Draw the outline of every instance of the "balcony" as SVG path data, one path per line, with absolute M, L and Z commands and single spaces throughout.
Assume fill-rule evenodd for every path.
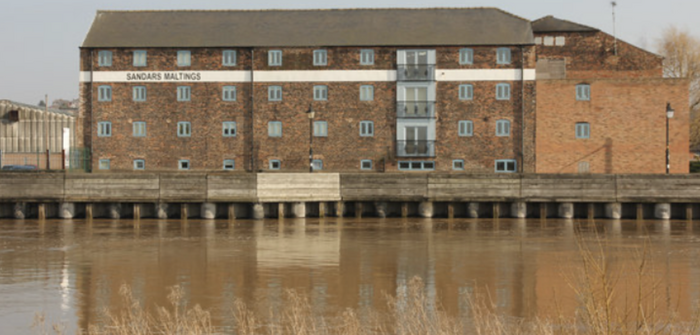
M 435 81 L 435 65 L 431 64 L 424 64 L 418 65 L 414 64 L 412 65 L 398 65 L 397 73 L 398 81 Z
M 401 140 L 397 142 L 397 157 L 435 157 L 435 140 Z
M 427 119 L 433 119 L 436 117 L 435 108 L 435 101 L 398 101 L 397 104 L 397 117 L 400 118 Z

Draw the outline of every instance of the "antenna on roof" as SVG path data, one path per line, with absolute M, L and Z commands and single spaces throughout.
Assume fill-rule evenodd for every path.
M 617 2 L 615 1 L 611 1 L 612 11 L 613 27 L 614 47 L 614 54 L 616 57 L 618 53 L 617 46 L 616 30 L 615 13 L 615 9 L 617 5 Z

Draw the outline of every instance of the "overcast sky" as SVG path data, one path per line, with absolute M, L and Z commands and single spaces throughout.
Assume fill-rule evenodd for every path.
M 295 1 L 271 0 L 240 1 L 236 0 L 165 0 L 161 1 L 143 0 L 0 0 L 0 12 L 3 16 L 0 22 L 0 98 L 36 104 L 48 93 L 50 102 L 58 98 L 73 99 L 78 97 L 79 48 L 98 9 L 140 10 L 145 9 L 280 9 L 305 8 L 416 7 L 497 7 L 527 19 L 533 20 L 549 15 L 594 27 L 612 33 L 613 28 L 610 0 L 459 0 L 405 0 L 401 1 L 379 0 L 352 0 L 348 1 L 312 0 Z M 690 31 L 694 36 L 700 36 L 700 24 L 695 23 L 700 12 L 700 1 L 694 0 L 617 0 L 617 31 L 619 38 L 652 51 L 663 29 L 671 25 Z

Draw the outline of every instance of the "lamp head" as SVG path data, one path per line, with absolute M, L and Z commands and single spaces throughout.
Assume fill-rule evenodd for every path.
M 666 114 L 667 118 L 673 118 L 674 114 L 675 111 L 672 108 L 670 103 L 667 103 Z
M 313 110 L 311 106 L 309 106 L 309 108 L 306 112 L 306 113 L 309 118 L 309 119 L 313 119 L 315 115 L 315 111 Z

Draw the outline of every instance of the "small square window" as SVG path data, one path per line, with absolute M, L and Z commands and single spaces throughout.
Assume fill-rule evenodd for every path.
M 321 160 L 313 160 L 312 163 L 312 167 L 314 171 L 319 171 L 323 170 L 323 161 Z
M 510 48 L 498 48 L 497 51 L 497 64 L 510 64 L 511 62 L 511 52 Z
M 316 85 L 318 86 L 314 86 L 313 90 L 314 94 L 314 100 L 317 101 L 326 101 L 328 98 L 328 87 L 324 85 Z
M 222 131 L 223 137 L 235 137 L 237 133 L 236 122 L 231 121 L 227 121 L 222 123 Z
M 590 123 L 581 122 L 576 124 L 576 138 L 579 139 L 586 139 L 590 138 Z
M 496 85 L 496 99 L 499 100 L 510 100 L 510 84 L 505 83 L 501 83 Z
M 192 132 L 191 123 L 189 122 L 178 122 L 178 127 L 177 131 L 178 137 L 190 137 Z
M 360 64 L 363 65 L 373 65 L 374 63 L 374 50 L 370 49 L 362 49 L 360 52 Z
M 145 137 L 146 135 L 146 122 L 139 121 L 137 122 L 133 122 L 132 126 L 133 128 L 133 136 L 136 137 Z
M 372 160 L 361 160 L 361 170 L 372 170 L 372 166 L 373 166 Z
M 503 137 L 510 136 L 510 121 L 506 120 L 497 120 L 496 125 L 496 136 Z
M 372 85 L 361 85 L 360 88 L 360 101 L 373 101 L 374 99 L 374 86 Z
M 190 161 L 188 160 L 179 160 L 178 162 L 178 166 L 179 170 L 189 170 L 190 168 Z
M 112 101 L 112 90 L 111 86 L 104 85 L 98 87 L 98 101 L 103 102 L 107 102 Z
M 268 101 L 282 101 L 282 87 L 280 86 L 269 86 L 268 89 Z
M 581 101 L 590 101 L 591 96 L 590 91 L 590 85 L 588 84 L 580 84 L 576 86 L 576 100 Z
M 560 46 L 565 46 L 566 42 L 566 37 L 564 36 L 557 36 L 559 37 L 555 37 L 555 45 Z
M 97 132 L 98 137 L 111 137 L 112 133 L 112 127 L 111 122 L 98 122 L 98 134 Z
M 109 170 L 110 168 L 110 159 L 101 159 L 99 160 L 98 169 L 103 170 Z
M 542 43 L 542 37 L 535 37 L 535 39 L 534 40 L 536 45 L 541 45 Z
M 134 170 L 145 170 L 145 160 L 141 159 L 137 159 L 133 161 Z
M 235 50 L 224 50 L 222 53 L 222 62 L 223 66 L 235 66 L 237 62 L 237 55 Z
M 315 121 L 313 122 L 313 126 L 314 136 L 317 137 L 327 137 L 328 135 L 328 125 L 326 121 Z
M 578 173 L 590 173 L 590 167 L 589 162 L 585 161 L 583 161 L 578 163 Z
M 313 55 L 313 65 L 316 66 L 323 66 L 327 65 L 327 51 L 325 50 L 314 50 Z
M 223 161 L 223 170 L 234 170 L 235 168 L 235 160 L 232 159 L 228 159 Z
M 269 169 L 272 170 L 280 170 L 281 168 L 281 161 L 279 160 L 270 160 L 269 163 Z
M 282 135 L 282 122 L 278 121 L 270 121 L 268 124 L 268 136 L 271 137 L 281 137 Z
M 517 167 L 517 163 L 516 160 L 496 160 L 495 163 L 495 172 L 500 173 L 512 173 L 516 172 Z
M 132 91 L 133 91 L 132 97 L 134 102 L 135 101 L 140 102 L 146 101 L 146 87 L 144 86 L 134 86 Z
M 280 50 L 269 50 L 268 53 L 268 66 L 281 66 L 282 64 L 282 51 Z
M 459 61 L 461 65 L 469 65 L 473 64 L 473 49 L 469 48 L 462 48 L 464 49 L 460 49 L 459 58 L 460 56 Z
M 373 121 L 361 121 L 360 124 L 360 136 L 363 137 L 372 137 L 374 134 L 374 128 Z
M 453 160 L 452 162 L 452 166 L 453 170 L 464 170 L 464 160 L 459 159 L 457 160 Z
M 191 99 L 191 87 L 189 86 L 180 86 L 178 87 L 177 88 L 177 101 L 190 101 Z
M 112 66 L 112 52 L 103 50 L 98 53 L 98 66 L 107 67 Z
M 133 66 L 138 67 L 143 67 L 147 65 L 147 52 L 143 50 L 137 50 L 133 52 Z
M 236 101 L 237 95 L 236 90 L 236 86 L 224 86 L 222 92 L 222 97 L 223 101 Z
M 191 66 L 191 52 L 189 51 L 178 51 L 177 54 L 177 65 L 181 67 L 190 66 Z
M 468 137 L 473 136 L 473 121 L 467 120 L 462 120 L 458 122 L 458 133 L 460 137 Z
M 461 84 L 463 85 L 459 85 L 459 99 L 462 100 L 472 100 L 473 98 L 473 85 L 471 84 Z
M 546 46 L 553 46 L 555 41 L 553 36 L 545 36 L 543 39 L 543 44 Z

